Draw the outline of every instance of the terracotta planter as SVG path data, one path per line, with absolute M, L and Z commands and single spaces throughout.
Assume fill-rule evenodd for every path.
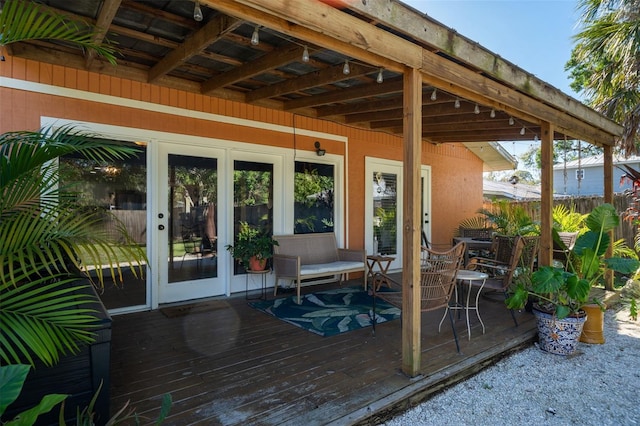
M 578 317 L 568 317 L 561 320 L 556 318 L 551 314 L 534 309 L 533 312 L 536 318 L 538 329 L 539 345 L 541 350 L 551 353 L 561 355 L 572 355 L 575 351 L 587 316 L 585 315 Z
M 579 340 L 584 343 L 597 344 L 601 344 L 605 343 L 604 333 L 603 335 L 604 327 L 604 312 L 598 304 L 588 304 L 581 307 L 587 314 L 587 320 L 585 323 Z
M 253 271 L 261 271 L 265 270 L 266 266 L 266 263 L 267 259 L 258 259 L 254 256 L 250 258 L 249 263 L 249 269 Z

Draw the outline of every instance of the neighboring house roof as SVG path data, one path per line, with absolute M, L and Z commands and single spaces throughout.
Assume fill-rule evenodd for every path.
M 591 156 L 570 161 L 557 163 L 553 167 L 554 170 L 561 170 L 565 168 L 570 169 L 603 166 L 604 162 L 604 154 L 598 154 L 600 155 Z M 615 165 L 640 163 L 640 156 L 633 155 L 627 158 L 619 155 L 613 155 L 613 164 Z
M 514 200 L 520 200 L 541 199 L 541 189 L 540 185 L 530 185 L 521 183 L 513 184 L 506 182 L 501 182 L 484 179 L 483 182 L 483 193 L 485 198 L 493 199 L 494 198 L 500 198 Z

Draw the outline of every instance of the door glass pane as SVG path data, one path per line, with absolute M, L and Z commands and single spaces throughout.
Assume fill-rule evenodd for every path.
M 334 166 L 330 165 L 296 161 L 295 166 L 294 203 L 294 216 L 295 224 L 294 233 L 298 234 L 311 233 L 333 232 L 334 226 L 333 220 L 334 216 Z
M 102 221 L 96 224 L 96 232 L 112 232 L 122 224 L 136 245 L 146 246 L 146 172 L 146 147 L 137 146 L 138 154 L 125 159 L 104 163 L 84 159 L 72 154 L 60 158 L 61 183 L 82 182 L 73 188 L 77 193 L 77 200 L 86 211 L 105 211 Z M 107 310 L 129 306 L 146 305 L 147 298 L 145 277 L 135 278 L 126 266 L 123 270 L 123 284 L 115 283 L 109 278 L 105 280 L 105 286 L 100 296 Z M 126 264 L 127 258 L 118 259 L 121 264 Z M 124 244 L 114 239 L 113 245 Z M 105 277 L 110 275 L 105 269 Z
M 396 219 L 397 207 L 397 175 L 395 174 L 380 172 L 373 172 L 373 212 L 374 216 L 373 221 L 374 233 L 373 231 L 374 240 L 373 245 L 375 253 L 386 255 L 393 255 L 397 254 L 397 223 Z
M 273 164 L 235 160 L 234 165 L 234 236 L 238 234 L 241 222 L 245 222 L 252 228 L 260 231 L 269 235 L 273 235 Z M 245 266 L 234 260 L 234 274 L 242 274 L 245 270 Z
M 168 159 L 169 167 L 168 198 L 170 217 L 168 222 L 169 248 L 168 282 L 172 283 L 218 277 L 216 220 L 217 194 L 217 159 L 169 154 Z

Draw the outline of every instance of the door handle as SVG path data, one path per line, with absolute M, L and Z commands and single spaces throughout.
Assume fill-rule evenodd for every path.
M 165 228 L 165 226 L 163 225 L 159 225 L 158 228 L 160 230 L 164 230 Z

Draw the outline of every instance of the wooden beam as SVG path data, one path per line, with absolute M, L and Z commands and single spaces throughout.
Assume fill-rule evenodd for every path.
M 99 13 L 95 25 L 98 30 L 95 34 L 92 41 L 97 44 L 101 44 L 104 40 L 105 37 L 121 3 L 121 0 L 105 0 L 102 5 Z M 86 55 L 85 66 L 86 69 L 91 69 L 91 66 L 95 57 L 95 50 L 88 50 Z
M 622 129 L 617 124 L 531 74 L 518 67 L 473 41 L 427 16 L 418 12 L 395 0 L 385 1 L 352 1 L 345 3 L 347 7 L 373 20 L 402 33 L 410 36 L 433 47 L 434 49 L 445 53 L 493 78 L 505 81 L 516 89 L 579 118 L 583 121 L 591 123 L 608 132 L 615 134 Z
M 557 109 L 539 102 L 521 93 L 465 68 L 460 66 L 455 71 L 450 65 L 440 66 L 441 58 L 425 50 L 425 59 L 432 65 L 424 64 L 423 69 L 433 69 L 433 74 L 423 74 L 423 82 L 440 87 L 444 90 L 458 94 L 465 99 L 504 111 L 514 117 L 533 123 L 538 123 L 545 121 L 553 123 L 564 133 L 574 138 L 584 140 L 596 144 L 615 144 L 614 134 L 600 129 L 566 114 L 559 114 Z
M 553 127 L 550 123 L 543 123 L 541 135 L 541 218 L 540 224 L 541 228 L 540 246 L 539 253 L 539 265 L 544 266 L 548 266 L 552 265 L 553 251 L 552 229 L 553 223 L 552 211 L 553 207 Z
M 604 182 L 604 202 L 614 205 L 614 194 L 613 171 L 613 148 L 609 146 L 605 146 L 603 156 L 603 160 L 604 174 L 603 178 Z M 605 289 L 612 291 L 614 290 L 614 275 L 613 270 L 607 269 L 605 272 Z M 613 255 L 613 244 L 610 244 L 608 248 L 607 247 L 606 257 L 609 258 Z M 608 232 L 610 241 L 614 242 L 614 231 L 612 230 Z
M 420 372 L 421 358 L 421 297 L 420 278 L 421 208 L 421 129 L 422 85 L 420 73 L 417 69 L 408 69 L 404 74 L 403 82 L 404 124 L 403 153 L 403 195 L 402 248 L 403 291 L 402 354 L 402 371 L 410 377 L 416 377 Z
M 380 63 L 385 60 L 421 69 L 424 83 L 476 102 L 503 110 L 531 122 L 538 120 L 554 122 L 567 134 L 593 143 L 615 144 L 614 136 L 622 133 L 622 127 L 605 118 L 600 124 L 607 129 L 600 130 L 588 123 L 567 114 L 558 114 L 558 109 L 545 105 L 529 96 L 434 53 L 357 18 L 332 8 L 320 2 L 305 2 L 303 7 L 291 8 L 288 0 L 221 0 L 217 1 L 203 0 L 212 7 L 236 15 L 249 16 L 267 25 L 279 25 L 278 30 L 338 52 L 354 56 L 377 66 L 390 66 Z M 415 54 L 421 54 L 423 59 L 420 65 L 415 65 Z M 531 113 L 530 109 L 532 105 L 540 108 Z
M 299 98 L 285 102 L 285 110 L 290 110 L 328 104 L 350 100 L 370 97 L 395 93 L 402 90 L 402 79 L 393 81 L 391 80 L 380 83 L 364 84 L 341 90 L 313 96 Z
M 289 44 L 273 50 L 272 52 L 266 54 L 255 60 L 250 61 L 235 69 L 226 73 L 217 76 L 203 83 L 202 84 L 202 94 L 209 94 L 214 90 L 260 74 L 265 72 L 290 63 L 297 59 L 300 59 L 303 52 L 303 47 L 293 44 Z
M 205 24 L 203 27 L 191 35 L 181 44 L 165 56 L 150 69 L 148 82 L 152 83 L 157 80 L 160 76 L 167 74 L 194 56 L 199 54 L 210 45 L 227 33 L 237 28 L 243 21 L 223 15 L 218 15 Z
M 350 64 L 350 72 L 347 76 L 343 72 L 343 64 L 339 64 L 334 66 L 308 73 L 296 78 L 289 79 L 280 83 L 276 83 L 253 91 L 246 94 L 246 101 L 250 103 L 260 99 L 271 98 L 315 87 L 329 84 L 365 75 L 374 71 L 371 67 L 357 64 Z

